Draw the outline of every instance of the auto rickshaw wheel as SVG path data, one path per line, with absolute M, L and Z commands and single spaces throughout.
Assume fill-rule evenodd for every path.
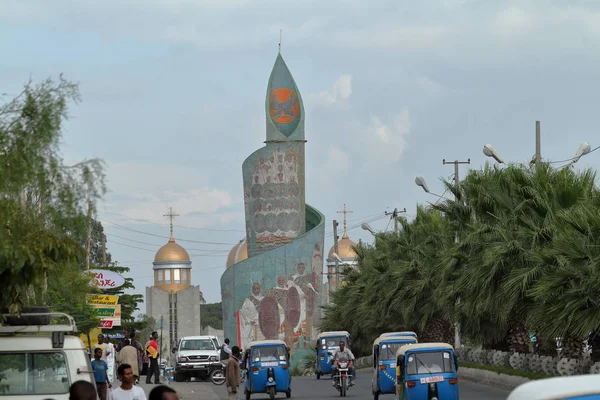
M 291 388 L 290 388 L 284 393 L 286 393 L 286 397 L 289 398 L 291 397 Z
M 268 392 L 271 400 L 274 400 L 275 398 L 275 388 L 276 387 L 273 386 L 269 387 Z
M 319 372 L 316 373 L 316 378 L 319 379 L 320 379 L 321 375 L 321 373 Z

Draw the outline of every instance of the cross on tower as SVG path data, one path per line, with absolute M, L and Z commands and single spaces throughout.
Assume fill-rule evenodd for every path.
M 347 234 L 347 224 L 346 215 L 352 213 L 353 213 L 353 211 L 347 210 L 346 205 L 345 203 L 342 211 L 337 211 L 337 213 L 343 214 L 343 220 L 344 232 L 344 236 L 348 235 Z
M 170 221 L 170 241 L 174 242 L 173 231 L 173 223 L 174 217 L 180 216 L 180 215 L 173 212 L 172 207 L 169 207 L 169 213 L 167 214 L 165 214 L 162 216 L 169 217 Z

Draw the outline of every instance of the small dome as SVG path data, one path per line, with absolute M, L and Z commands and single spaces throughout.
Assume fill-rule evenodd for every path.
M 242 239 L 240 242 L 233 247 L 228 256 L 226 266 L 227 269 L 233 265 L 242 261 L 248 258 L 247 245 L 246 239 Z
M 183 247 L 178 244 L 171 238 L 167 244 L 161 247 L 158 251 L 155 256 L 154 262 L 179 262 L 183 261 L 187 262 L 191 261 L 188 253 Z
M 338 243 L 338 250 L 337 255 L 342 259 L 354 259 L 358 256 L 352 248 L 357 244 L 351 240 L 345 232 L 343 236 Z M 333 253 L 335 253 L 335 246 L 332 246 L 329 252 L 328 256 L 329 260 L 333 258 Z

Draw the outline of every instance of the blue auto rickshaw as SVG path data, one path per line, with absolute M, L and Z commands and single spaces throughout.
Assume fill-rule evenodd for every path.
M 457 374 L 458 368 L 458 363 L 452 346 L 446 343 L 422 343 L 418 344 L 412 344 L 400 347 L 397 352 L 397 382 L 401 387 L 401 400 L 459 400 L 459 395 Z
M 380 394 L 396 394 L 396 355 L 399 348 L 406 345 L 417 343 L 417 339 L 411 336 L 400 336 L 390 335 L 377 338 L 373 344 L 373 365 L 372 392 L 375 400 L 378 400 Z
M 417 335 L 415 332 L 409 331 L 401 331 L 399 332 L 389 332 L 381 334 L 380 337 L 389 336 L 410 336 L 415 338 L 418 339 Z
M 326 374 L 331 374 L 332 368 L 331 359 L 335 351 L 339 351 L 339 344 L 342 340 L 349 349 L 350 343 L 350 334 L 346 331 L 330 331 L 320 333 L 317 337 L 317 341 L 315 350 L 316 352 L 315 372 L 317 379 Z
M 276 393 L 285 393 L 287 398 L 291 398 L 291 387 L 290 356 L 289 349 L 284 341 L 278 340 L 263 340 L 249 343 L 249 354 L 247 360 L 248 377 L 245 382 L 245 387 L 244 391 L 246 400 L 250 399 L 251 395 L 256 393 L 267 394 L 274 400 Z

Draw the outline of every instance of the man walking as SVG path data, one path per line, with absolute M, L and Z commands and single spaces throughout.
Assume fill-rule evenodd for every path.
M 239 361 L 240 357 L 240 350 L 238 346 L 233 346 L 232 351 L 232 356 L 228 359 L 226 369 L 226 386 L 228 393 L 228 400 L 238 400 L 238 392 L 241 381 L 240 376 L 240 365 Z
M 148 372 L 146 376 L 146 384 L 151 384 L 152 375 L 154 375 L 154 383 L 159 384 L 160 382 L 159 377 L 160 373 L 159 372 L 158 359 L 159 355 L 158 346 L 156 339 L 158 338 L 158 334 L 155 330 L 150 337 L 152 337 L 146 350 L 147 354 L 148 354 L 149 364 Z

